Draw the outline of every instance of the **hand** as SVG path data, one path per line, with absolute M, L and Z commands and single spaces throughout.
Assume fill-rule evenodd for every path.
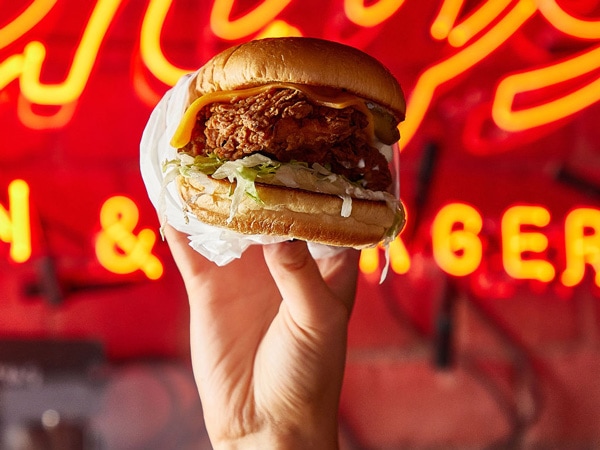
M 204 411 L 207 430 L 215 448 L 309 448 L 328 449 L 337 448 L 337 418 L 340 393 L 345 364 L 347 328 L 355 296 L 359 251 L 345 250 L 334 257 L 316 261 L 311 257 L 305 242 L 298 241 L 264 246 L 252 246 L 237 260 L 223 267 L 216 266 L 189 247 L 187 236 L 167 227 L 166 237 L 185 284 L 190 303 L 192 364 Z

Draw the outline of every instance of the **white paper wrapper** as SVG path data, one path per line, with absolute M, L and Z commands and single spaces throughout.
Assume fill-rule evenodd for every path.
M 287 238 L 261 235 L 245 235 L 229 230 L 208 225 L 201 222 L 191 214 L 184 214 L 183 205 L 175 184 L 172 182 L 164 186 L 165 174 L 162 169 L 162 165 L 166 161 L 175 159 L 177 150 L 169 143 L 189 103 L 189 91 L 194 73 L 181 78 L 175 86 L 168 91 L 154 109 L 144 130 L 140 145 L 140 165 L 142 177 L 150 199 L 158 214 L 161 225 L 169 224 L 177 230 L 189 235 L 191 247 L 208 259 L 221 266 L 239 258 L 251 244 L 268 244 L 283 241 Z M 344 249 L 309 242 L 310 253 L 317 259 L 331 256 Z

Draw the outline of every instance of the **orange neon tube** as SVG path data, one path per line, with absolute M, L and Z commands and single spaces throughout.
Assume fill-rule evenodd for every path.
M 388 19 L 401 7 L 405 0 L 379 0 L 366 7 L 364 0 L 344 0 L 344 11 L 349 20 L 358 25 L 367 28 L 376 26 Z
M 414 136 L 432 102 L 433 96 L 437 87 L 461 74 L 482 60 L 503 43 L 523 25 L 537 10 L 532 0 L 521 0 L 496 24 L 479 38 L 455 54 L 428 69 L 420 76 L 407 104 L 407 118 L 399 127 L 402 138 L 399 143 L 401 150 L 405 148 Z
M 0 28 L 0 49 L 14 42 L 25 34 L 44 18 L 57 2 L 57 0 L 34 0 L 25 10 L 21 12 L 19 16 L 4 26 Z
M 65 81 L 57 84 L 47 85 L 40 83 L 41 68 L 46 56 L 46 49 L 43 43 L 36 41 L 32 41 L 26 45 L 24 52 L 23 70 L 20 81 L 21 92 L 30 102 L 42 105 L 57 105 L 69 103 L 78 99 L 84 89 L 97 56 L 100 45 L 121 1 L 122 0 L 99 0 L 92 12 L 88 23 L 75 53 L 72 65 Z
M 444 0 L 436 17 L 432 23 L 430 30 L 430 33 L 433 38 L 439 40 L 446 39 L 454 26 L 464 3 L 464 0 Z
M 482 31 L 487 26 L 496 18 L 508 7 L 512 0 L 495 0 L 484 3 L 468 17 L 449 32 L 448 37 L 449 44 L 455 47 L 461 47 L 478 33 Z
M 170 86 L 174 86 L 182 76 L 190 71 L 175 66 L 170 63 L 164 55 L 161 46 L 160 37 L 162 28 L 167 14 L 173 0 L 151 0 L 144 18 L 140 35 L 140 46 L 141 58 L 152 74 L 160 81 Z
M 557 4 L 555 0 L 536 0 L 537 6 L 540 12 L 547 21 L 557 29 L 566 34 L 576 38 L 593 40 L 600 39 L 600 20 L 582 20 L 574 17 L 566 12 Z
M 519 93 L 536 90 L 576 78 L 596 70 L 600 67 L 600 46 L 581 54 L 550 66 L 513 75 L 507 77 L 500 82 L 497 88 L 492 107 L 492 117 L 498 126 L 509 131 L 519 131 L 550 123 L 574 114 L 600 100 L 600 77 L 578 89 L 557 99 L 539 105 L 516 111 L 512 107 L 514 99 Z
M 211 29 L 216 36 L 226 40 L 235 40 L 250 36 L 260 30 L 275 19 L 287 6 L 292 0 L 263 0 L 253 9 L 242 16 L 232 21 L 230 19 L 231 13 L 233 9 L 234 0 L 214 0 L 213 6 L 210 17 L 210 23 Z

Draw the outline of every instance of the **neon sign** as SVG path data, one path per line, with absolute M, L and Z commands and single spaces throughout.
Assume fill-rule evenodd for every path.
M 124 196 L 113 196 L 102 205 L 100 212 L 100 222 L 102 230 L 97 236 L 95 245 L 96 255 L 101 265 L 112 272 L 119 274 L 128 274 L 140 270 L 150 279 L 157 279 L 161 277 L 163 272 L 163 266 L 159 259 L 151 253 L 156 241 L 156 234 L 151 230 L 146 228 L 141 230 L 137 235 L 133 232 L 139 221 L 139 211 L 134 201 Z
M 458 52 L 425 70 L 419 78 L 408 105 L 408 120 L 400 127 L 403 138 L 401 145 L 403 149 L 413 137 L 422 121 L 438 87 L 465 72 L 487 57 L 504 43 L 538 12 L 556 29 L 572 37 L 590 40 L 600 40 L 600 21 L 589 21 L 576 18 L 562 10 L 555 0 L 520 0 L 516 2 L 505 0 L 484 3 L 461 22 L 456 21 L 464 4 L 464 0 L 448 0 L 443 2 L 430 30 L 431 36 L 438 40 L 447 39 L 449 44 L 460 49 Z M 514 99 L 520 94 L 577 80 L 581 75 L 593 72 L 600 67 L 600 48 L 596 47 L 575 56 L 538 69 L 527 70 L 520 73 L 501 77 L 495 92 L 491 114 L 497 126 L 507 131 L 521 131 L 548 124 L 573 115 L 600 100 L 600 79 L 590 82 L 559 98 L 518 110 L 514 110 Z M 480 37 L 473 39 L 480 33 Z
M 408 99 L 407 119 L 401 126 L 401 149 L 406 148 L 417 134 L 441 87 L 473 69 L 514 36 L 537 14 L 565 36 L 587 41 L 591 46 L 580 53 L 551 61 L 543 67 L 533 67 L 514 73 L 500 73 L 487 114 L 496 126 L 507 132 L 522 132 L 567 118 L 600 101 L 600 78 L 592 77 L 600 68 L 600 19 L 586 19 L 569 14 L 554 0 L 502 0 L 482 2 L 465 14 L 465 0 L 442 0 L 433 16 L 428 31 L 432 41 L 447 42 L 452 52 L 425 68 L 419 75 Z M 41 73 L 47 62 L 48 42 L 30 37 L 34 28 L 48 17 L 59 0 L 33 0 L 18 16 L 0 28 L 0 49 L 23 42 L 21 49 L 0 57 L 0 90 L 18 81 L 17 116 L 23 125 L 34 130 L 66 127 L 76 112 L 77 103 L 88 85 L 111 25 L 119 16 L 123 0 L 97 0 L 93 5 L 76 46 L 65 80 L 52 84 L 41 82 Z M 531 279 L 547 283 L 557 279 L 565 286 L 574 286 L 582 282 L 586 269 L 595 270 L 595 284 L 600 286 L 599 211 L 592 208 L 576 208 L 564 220 L 564 266 L 562 273 L 556 262 L 549 261 L 546 254 L 550 244 L 544 230 L 552 222 L 548 209 L 540 205 L 515 205 L 503 213 L 501 218 L 502 263 L 507 274 L 515 279 Z M 112 273 L 123 274 L 141 271 L 151 280 L 162 275 L 162 263 L 152 252 L 156 242 L 156 233 L 147 229 L 138 230 L 139 207 L 128 197 L 114 196 L 100 206 L 98 218 L 102 230 L 94 239 L 94 250 L 99 263 Z M 481 212 L 471 205 L 451 203 L 437 211 L 431 230 L 432 257 L 441 269 L 453 276 L 469 276 L 477 271 L 486 255 L 481 236 L 483 220 Z M 212 0 L 207 26 L 214 37 L 226 41 L 259 37 L 303 34 L 303 28 L 281 18 L 285 9 L 299 0 L 261 0 L 243 13 L 234 15 L 236 0 Z M 165 21 L 174 4 L 173 0 L 149 0 L 143 14 L 139 36 L 139 58 L 133 58 L 133 90 L 150 107 L 159 97 L 141 78 L 140 72 L 145 70 L 163 84 L 171 85 L 192 69 L 172 64 L 163 47 Z M 8 245 L 11 260 L 22 263 L 32 257 L 31 226 L 29 215 L 29 187 L 24 180 L 14 180 L 8 186 L 8 203 L 0 206 L 0 241 Z M 341 13 L 348 22 L 365 29 L 372 28 L 392 20 L 410 0 L 344 0 Z M 395 273 L 404 274 L 410 270 L 411 256 L 400 238 L 390 248 L 390 267 Z M 567 84 L 572 88 L 534 104 L 519 104 L 515 99 L 534 91 L 542 94 L 552 87 Z M 378 271 L 380 253 L 373 249 L 362 252 L 361 267 L 364 274 Z M 54 106 L 52 114 L 39 114 L 34 105 Z
M 545 208 L 538 206 L 515 206 L 507 211 L 503 216 L 501 225 L 503 242 L 504 242 L 502 255 L 505 268 L 508 274 L 515 278 L 526 279 L 534 279 L 544 282 L 550 282 L 555 276 L 554 267 L 548 262 L 538 257 L 533 257 L 527 260 L 521 257 L 526 251 L 536 255 L 548 249 L 548 238 L 539 231 L 522 231 L 523 225 L 529 225 L 541 230 L 550 223 L 550 214 Z
M 475 271 L 481 261 L 483 252 L 481 241 L 478 236 L 482 228 L 483 222 L 480 214 L 471 206 L 464 204 L 450 204 L 441 209 L 434 220 L 432 227 L 433 255 L 438 265 L 448 273 L 457 276 L 465 276 Z M 454 230 L 455 223 L 462 223 L 462 229 Z
M 525 280 L 536 280 L 547 284 L 556 278 L 556 267 L 542 255 L 549 249 L 549 240 L 543 229 L 550 224 L 550 212 L 542 205 L 514 205 L 507 209 L 502 216 L 501 236 L 502 248 L 501 253 L 504 270 L 512 279 Z M 474 274 L 481 264 L 485 255 L 482 235 L 483 219 L 479 211 L 472 206 L 462 203 L 450 203 L 440 209 L 433 220 L 431 227 L 431 238 L 433 258 L 440 269 L 451 276 L 462 277 Z M 560 277 L 560 281 L 564 286 L 571 287 L 582 283 L 588 266 L 595 272 L 595 285 L 600 287 L 600 210 L 591 208 L 575 208 L 565 217 L 564 230 L 564 239 L 565 267 Z M 410 270 L 410 256 L 402 240 L 398 238 L 390 248 L 390 266 L 395 273 L 404 274 Z M 362 251 L 360 263 L 361 270 L 367 274 L 376 272 L 380 264 L 379 257 L 380 253 L 376 248 Z
M 96 60 L 101 43 L 121 1 L 117 0 L 99 0 L 91 14 L 87 25 L 75 53 L 69 73 L 65 81 L 57 84 L 45 84 L 40 82 L 40 73 L 46 57 L 46 47 L 42 42 L 32 41 L 26 44 L 22 54 L 12 55 L 0 64 L 0 90 L 15 79 L 19 77 L 21 93 L 26 99 L 32 103 L 43 105 L 67 105 L 77 100 L 85 88 L 93 66 Z M 41 20 L 53 6 L 56 2 L 49 3 L 38 0 L 33 3 L 14 21 L 3 28 L 5 46 L 11 43 Z
M 141 270 L 150 279 L 157 279 L 161 277 L 163 272 L 163 266 L 160 260 L 151 253 L 156 241 L 156 233 L 149 229 L 142 229 L 137 235 L 133 232 L 139 221 L 139 211 L 134 201 L 124 196 L 114 196 L 107 200 L 101 208 L 99 220 L 102 230 L 97 236 L 95 247 L 97 259 L 101 265 L 111 272 L 119 274 L 128 274 Z M 11 182 L 8 187 L 8 196 L 9 204 L 7 208 L 0 204 L 0 241 L 10 245 L 9 255 L 12 260 L 18 263 L 23 263 L 29 260 L 32 255 L 31 223 L 29 198 L 30 188 L 24 180 L 18 179 Z
M 468 71 L 488 57 L 538 13 L 553 27 L 566 35 L 591 41 L 600 40 L 600 20 L 586 20 L 569 15 L 553 0 L 503 0 L 484 2 L 459 21 L 459 16 L 464 7 L 464 0 L 444 0 L 430 27 L 430 36 L 436 40 L 445 40 L 458 51 L 427 68 L 418 78 L 407 105 L 407 120 L 400 126 L 402 135 L 401 148 L 405 148 L 415 135 L 440 86 Z M 520 131 L 551 123 L 577 113 L 600 100 L 600 79 L 584 83 L 558 98 L 515 110 L 514 99 L 520 94 L 569 82 L 576 83 L 579 78 L 600 68 L 600 48 L 593 47 L 582 53 L 543 67 L 499 77 L 490 114 L 497 126 L 508 131 Z M 61 117 L 47 122 L 46 127 L 64 126 L 73 109 L 68 107 L 78 100 L 87 84 L 110 24 L 115 20 L 122 0 L 98 0 L 91 14 L 73 57 L 72 65 L 64 82 L 51 85 L 41 83 L 39 77 L 46 55 L 46 44 L 33 40 L 24 45 L 23 53 L 11 55 L 0 61 L 0 90 L 18 78 L 22 95 L 26 101 L 34 104 L 62 106 Z M 231 40 L 272 35 L 300 35 L 302 30 L 276 17 L 293 1 L 264 0 L 235 20 L 230 20 L 235 0 L 214 0 L 210 15 L 210 28 L 214 35 L 225 40 Z M 161 45 L 161 32 L 167 14 L 172 6 L 172 0 L 151 0 L 145 13 L 140 34 L 141 58 L 147 69 L 159 80 L 168 85 L 173 85 L 179 77 L 191 69 L 174 66 L 164 54 Z M 366 7 L 362 0 L 344 0 L 344 13 L 350 22 L 362 27 L 373 27 L 383 23 L 401 12 L 405 0 L 380 0 Z M 6 46 L 27 35 L 28 31 L 45 17 L 57 1 L 36 0 L 15 19 L 0 30 L 0 46 Z M 40 127 L 40 122 L 31 119 L 33 112 L 24 105 L 18 109 L 23 123 Z
M 31 241 L 30 209 L 29 200 L 29 186 L 24 180 L 13 180 L 8 187 L 8 192 L 9 206 L 6 208 L 0 204 L 0 241 L 10 244 L 10 256 L 13 261 L 18 262 L 26 262 L 30 257 L 32 252 Z
M 581 208 L 570 213 L 565 222 L 565 230 L 566 236 L 571 245 L 567 247 L 566 255 L 567 267 L 561 276 L 561 280 L 564 285 L 571 287 L 577 285 L 582 281 L 585 271 L 585 266 L 588 265 L 595 269 L 595 284 L 600 287 L 600 211 L 589 208 Z
M 108 270 L 117 274 L 128 274 L 141 270 L 150 279 L 159 279 L 163 272 L 163 264 L 152 252 L 157 238 L 155 232 L 146 228 L 135 234 L 139 219 L 139 210 L 134 201 L 124 196 L 114 196 L 105 201 L 100 210 L 99 221 L 102 228 L 95 240 L 95 251 L 99 263 Z M 543 230 L 550 222 L 550 213 L 545 207 L 538 205 L 515 205 L 505 210 L 501 222 L 502 258 L 504 268 L 508 275 L 515 279 L 526 279 L 550 282 L 556 278 L 556 268 L 540 255 L 548 249 L 549 241 Z M 461 203 L 450 203 L 440 209 L 432 222 L 431 231 L 433 257 L 439 267 L 448 274 L 459 277 L 471 275 L 478 269 L 484 256 L 481 235 L 483 218 L 475 207 Z M 583 280 L 588 266 L 595 271 L 595 284 L 600 288 L 600 210 L 591 208 L 576 208 L 566 216 L 564 229 L 566 266 L 559 279 L 563 285 L 570 287 L 580 284 Z M 0 240 L 10 245 L 10 257 L 16 262 L 26 262 L 31 256 L 31 227 L 29 215 L 29 187 L 24 180 L 15 180 L 8 186 L 9 204 L 8 210 L 0 204 Z M 390 267 L 396 274 L 406 274 L 410 269 L 411 258 L 401 238 L 397 238 L 390 246 Z M 363 249 L 360 262 L 361 272 L 368 274 L 376 272 L 379 267 L 379 249 Z

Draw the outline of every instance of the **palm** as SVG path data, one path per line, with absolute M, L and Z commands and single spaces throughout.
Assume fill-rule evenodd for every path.
M 274 257 L 269 258 L 270 268 L 265 260 L 262 247 L 253 245 L 241 258 L 224 267 L 218 267 L 200 257 L 188 247 L 183 236 L 169 232 L 167 236 L 187 287 L 190 299 L 192 355 L 195 375 L 205 411 L 207 427 L 215 439 L 242 436 L 256 431 L 273 417 L 289 417 L 292 423 L 302 424 L 310 417 L 317 417 L 324 402 L 336 408 L 344 363 L 347 322 L 354 292 L 356 254 L 319 262 L 319 269 L 326 281 L 336 281 L 332 292 L 321 279 L 308 289 L 314 289 L 317 297 L 309 307 L 293 299 L 282 302 L 282 295 L 271 274 Z M 232 416 L 241 420 L 232 422 Z

